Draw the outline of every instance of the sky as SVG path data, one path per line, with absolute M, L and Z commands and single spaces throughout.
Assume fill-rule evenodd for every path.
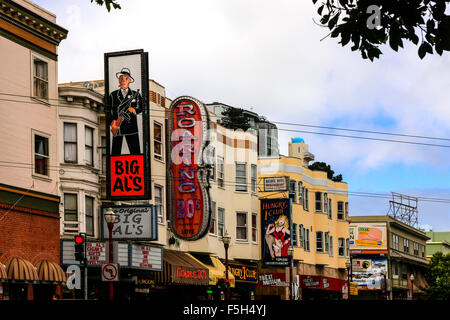
M 103 79 L 103 56 L 105 52 L 139 49 L 149 52 L 149 77 L 163 85 L 169 98 L 174 99 L 181 95 L 190 95 L 206 103 L 220 102 L 237 107 L 252 110 L 270 121 L 375 131 L 450 139 L 450 53 L 427 55 L 422 61 L 417 54 L 417 47 L 408 43 L 397 54 L 385 45 L 380 59 L 373 62 L 361 58 L 360 54 L 340 45 L 337 39 L 325 38 L 328 30 L 317 25 L 317 9 L 310 0 L 239 0 L 118 0 L 123 9 L 109 11 L 87 0 L 66 0 L 62 1 L 34 0 L 36 4 L 57 15 L 56 23 L 70 31 L 59 47 L 59 83 Z M 450 141 L 393 136 L 383 136 L 278 124 L 280 151 L 287 156 L 289 139 L 298 136 L 303 137 L 317 161 L 323 161 L 331 165 L 336 174 L 342 174 L 350 192 L 366 192 L 388 194 L 395 192 L 415 197 L 450 199 L 450 148 L 381 141 L 356 139 L 282 130 L 318 131 L 327 133 L 363 136 L 450 146 Z M 419 225 L 438 231 L 450 231 L 450 203 L 418 201 Z M 349 195 L 350 215 L 386 215 L 389 210 L 389 199 Z

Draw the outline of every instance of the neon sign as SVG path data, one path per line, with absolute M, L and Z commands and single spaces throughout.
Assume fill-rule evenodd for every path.
M 176 236 L 184 240 L 197 240 L 201 238 L 207 233 L 210 221 L 209 176 L 208 167 L 203 160 L 205 149 L 209 142 L 208 132 L 209 128 L 209 117 L 206 109 L 200 101 L 183 95 L 172 102 L 169 112 L 169 130 L 171 134 L 170 149 L 170 164 L 168 172 L 170 193 L 169 204 L 170 217 L 172 224 L 172 230 Z

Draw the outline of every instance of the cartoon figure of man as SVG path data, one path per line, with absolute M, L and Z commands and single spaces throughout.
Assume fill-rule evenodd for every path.
M 124 67 L 121 71 L 115 74 L 119 81 L 119 89 L 111 92 L 109 99 L 111 110 L 112 121 L 111 126 L 111 132 L 113 136 L 111 156 L 121 155 L 123 138 L 125 137 L 131 155 L 141 154 L 140 148 L 137 118 L 137 114 L 142 113 L 142 97 L 138 90 L 136 91 L 130 89 L 129 86 L 134 80 L 129 69 Z

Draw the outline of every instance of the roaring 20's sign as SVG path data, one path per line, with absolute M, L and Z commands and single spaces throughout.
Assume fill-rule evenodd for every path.
M 148 54 L 142 50 L 133 50 L 120 52 L 105 53 L 105 97 L 106 131 L 106 168 L 107 200 L 124 200 L 151 199 L 150 184 L 150 159 L 148 93 Z
M 181 96 L 173 101 L 170 107 L 169 116 L 170 150 L 170 165 L 168 169 L 169 196 L 171 228 L 176 236 L 185 240 L 197 240 L 201 238 L 207 233 L 210 222 L 209 169 L 204 159 L 205 155 L 205 150 L 209 142 L 209 118 L 205 106 L 199 101 L 191 97 Z

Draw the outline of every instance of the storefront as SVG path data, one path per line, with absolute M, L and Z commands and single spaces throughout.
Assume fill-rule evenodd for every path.
M 252 264 L 234 261 L 228 263 L 229 276 L 230 274 L 234 276 L 235 282 L 235 287 L 230 293 L 230 299 L 243 301 L 250 300 L 255 300 L 256 286 L 258 282 L 258 269 L 256 264 Z
M 300 281 L 302 290 L 302 294 L 303 300 L 341 300 L 343 297 L 342 290 L 343 292 L 343 287 L 347 284 L 347 280 L 345 280 L 323 276 L 315 275 L 300 275 Z
M 256 300 L 288 300 L 289 294 L 289 283 L 287 275 L 285 270 L 281 269 L 259 269 L 258 280 L 256 287 Z

